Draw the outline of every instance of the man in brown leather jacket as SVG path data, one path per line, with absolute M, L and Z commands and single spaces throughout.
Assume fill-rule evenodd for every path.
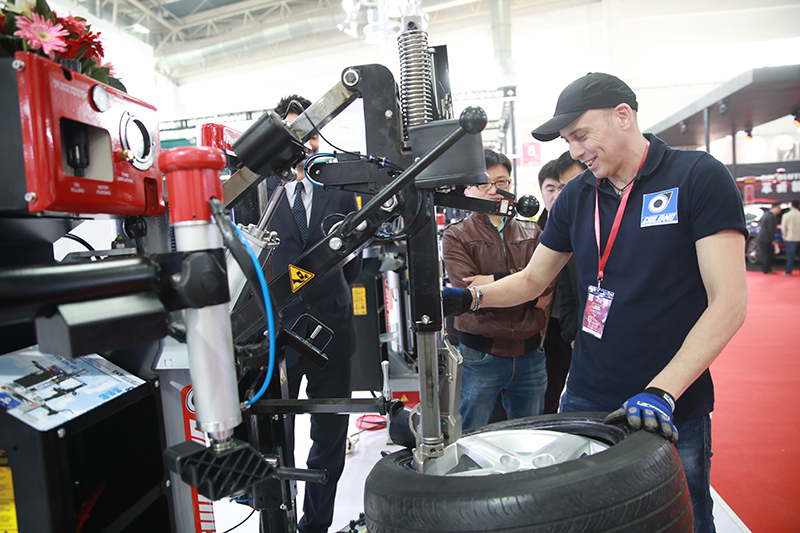
M 481 309 L 473 313 L 465 313 L 455 318 L 455 327 L 459 332 L 459 349 L 464 359 L 460 410 L 464 430 L 488 423 L 498 395 L 503 392 L 502 403 L 510 419 L 542 414 L 547 380 L 544 351 L 541 347 L 541 332 L 546 326 L 545 312 L 536 300 L 511 308 Z M 532 221 L 473 212 L 463 220 L 453 223 L 445 229 L 442 239 L 443 260 L 452 285 L 461 289 L 471 285 L 483 285 L 524 268 L 539 242 L 540 227 Z M 500 199 L 497 189 L 509 190 L 512 185 L 510 174 L 512 166 L 507 156 L 487 149 L 485 155 L 489 183 L 468 188 L 467 195 L 491 199 Z

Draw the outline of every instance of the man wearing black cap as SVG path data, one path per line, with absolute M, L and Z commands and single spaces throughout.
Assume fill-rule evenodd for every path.
M 696 532 L 714 531 L 709 483 L 710 467 L 710 413 L 713 408 L 713 386 L 708 368 L 742 324 L 746 310 L 744 247 L 747 230 L 738 189 L 724 166 L 705 152 L 673 150 L 652 134 L 643 135 L 638 128 L 636 95 L 624 82 L 609 74 L 591 73 L 568 85 L 559 97 L 554 117 L 531 133 L 542 142 L 564 137 L 573 158 L 586 164 L 589 169 L 568 183 L 554 205 L 540 244 L 525 270 L 488 285 L 461 292 L 460 310 L 516 305 L 537 296 L 574 253 L 577 264 L 581 326 L 575 341 L 572 364 L 561 406 L 562 411 L 614 411 L 606 421 L 626 421 L 632 428 L 656 431 L 677 443 L 692 499 Z

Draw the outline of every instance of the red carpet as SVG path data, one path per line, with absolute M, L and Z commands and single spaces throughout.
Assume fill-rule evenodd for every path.
M 711 367 L 716 393 L 716 402 L 712 425 L 712 447 L 713 451 L 711 485 L 753 533 L 800 532 L 800 276 L 784 277 L 778 269 L 774 275 L 765 275 L 760 272 L 748 272 L 748 313 L 744 325 Z

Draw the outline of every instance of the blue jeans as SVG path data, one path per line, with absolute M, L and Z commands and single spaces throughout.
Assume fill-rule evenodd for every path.
M 710 416 L 706 415 L 701 417 L 691 418 L 675 425 L 679 433 L 679 439 L 675 446 L 679 454 L 686 478 L 692 502 L 694 518 L 694 533 L 716 533 L 713 516 L 713 502 L 710 491 L 711 443 L 711 433 Z M 610 412 L 615 410 L 621 406 L 604 406 L 578 396 L 566 389 L 561 399 L 560 412 L 574 412 L 595 411 Z
M 460 410 L 463 430 L 484 425 L 489 422 L 498 395 L 503 391 L 502 404 L 510 419 L 541 415 L 544 405 L 544 396 L 547 386 L 547 375 L 544 351 L 539 349 L 527 354 L 511 358 L 494 356 L 460 344 L 459 349 L 464 359 L 463 365 Z
M 800 241 L 786 241 L 786 272 L 791 273 L 793 268 L 795 256 L 800 248 Z

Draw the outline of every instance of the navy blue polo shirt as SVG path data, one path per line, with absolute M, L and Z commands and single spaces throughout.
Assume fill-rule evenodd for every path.
M 741 198 L 734 181 L 724 165 L 705 152 L 675 150 L 653 135 L 647 134 L 650 146 L 645 162 L 632 187 L 617 237 L 605 268 L 602 288 L 615 293 L 601 340 L 580 330 L 576 339 L 567 387 L 579 396 L 614 409 L 639 392 L 669 363 L 708 304 L 707 296 L 700 274 L 695 247 L 696 241 L 724 230 L 736 229 L 747 235 Z M 611 185 L 604 179 L 597 188 L 597 179 L 588 169 L 564 188 L 554 205 L 541 240 L 542 244 L 555 251 L 574 253 L 578 270 L 580 317 L 582 321 L 589 285 L 597 285 L 598 255 L 594 226 L 595 193 L 598 189 L 602 247 L 604 251 L 620 200 Z M 675 412 L 677 422 L 713 411 L 714 394 L 710 373 L 707 369 L 678 400 Z

